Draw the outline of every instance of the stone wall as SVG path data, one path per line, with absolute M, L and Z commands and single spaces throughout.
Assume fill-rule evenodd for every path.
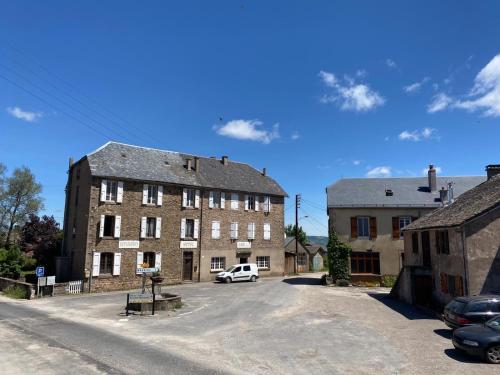
M 8 278 L 0 277 L 0 291 L 2 291 L 8 287 L 10 286 L 14 286 L 15 285 L 24 289 L 25 289 L 26 294 L 25 298 L 30 299 L 34 298 L 35 294 L 35 286 L 31 284 L 27 283 L 21 281 Z

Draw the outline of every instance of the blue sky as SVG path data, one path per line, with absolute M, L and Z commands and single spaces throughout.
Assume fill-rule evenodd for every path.
M 485 164 L 500 162 L 500 81 L 499 2 L 416 1 L 412 3 L 397 1 L 254 1 L 112 2 L 18 1 L 3 3 L 0 18 L 0 159 L 11 171 L 22 164 L 31 168 L 43 185 L 46 211 L 62 221 L 67 164 L 70 155 L 77 159 L 110 140 L 209 156 L 229 155 L 231 159 L 247 162 L 258 168 L 267 167 L 270 175 L 282 184 L 292 199 L 286 201 L 286 221 L 293 221 L 293 195 L 303 194 L 302 223 L 309 234 L 326 235 L 325 187 L 342 177 L 389 176 L 401 177 L 420 175 L 430 162 L 438 166 L 442 175 L 483 175 Z

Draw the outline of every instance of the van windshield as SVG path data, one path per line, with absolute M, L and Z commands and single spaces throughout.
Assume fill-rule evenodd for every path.
M 235 268 L 235 266 L 232 266 L 228 268 L 225 272 L 232 272 Z

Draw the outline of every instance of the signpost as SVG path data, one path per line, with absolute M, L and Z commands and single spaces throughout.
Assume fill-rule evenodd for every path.
M 45 271 L 44 267 L 40 266 L 38 267 L 36 267 L 36 276 L 39 277 L 43 277 L 45 273 Z

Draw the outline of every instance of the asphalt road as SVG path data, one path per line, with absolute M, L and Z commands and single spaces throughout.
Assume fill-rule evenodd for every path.
M 184 306 L 177 311 L 153 316 L 122 316 L 125 293 L 58 297 L 32 301 L 12 302 L 0 297 L 0 359 L 2 374 L 34 373 L 51 374 L 66 373 L 187 374 L 221 373 L 240 374 L 455 374 L 459 373 L 496 374 L 499 368 L 456 353 L 449 339 L 450 333 L 442 322 L 407 305 L 390 300 L 386 289 L 352 288 L 327 288 L 319 285 L 319 275 L 308 275 L 303 277 L 264 279 L 256 283 L 221 284 L 207 283 L 173 286 L 167 291 L 182 295 Z

